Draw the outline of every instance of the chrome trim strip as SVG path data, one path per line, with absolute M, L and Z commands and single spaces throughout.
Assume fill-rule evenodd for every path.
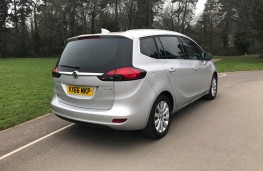
M 78 72 L 78 76 L 101 76 L 104 74 L 102 73 L 92 73 Z M 65 72 L 61 71 L 63 72 L 59 72 L 59 74 L 66 75 L 73 75 L 73 72 Z
M 66 75 L 73 75 L 73 72 L 59 72 L 59 74 Z

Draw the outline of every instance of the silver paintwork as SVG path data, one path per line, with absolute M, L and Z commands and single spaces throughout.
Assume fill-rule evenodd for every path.
M 133 40 L 133 57 L 132 62 L 133 66 L 147 71 L 145 78 L 140 80 L 119 82 L 103 81 L 99 80 L 98 77 L 104 73 L 84 73 L 78 72 L 78 78 L 74 79 L 71 72 L 59 71 L 62 74 L 60 78 L 54 78 L 54 96 L 51 103 L 52 107 L 52 112 L 57 115 L 70 119 L 84 122 L 105 125 L 114 129 L 127 130 L 137 130 L 145 128 L 150 114 L 151 109 L 157 97 L 164 92 L 169 93 L 173 99 L 173 108 L 170 109 L 170 113 L 172 114 L 208 93 L 210 89 L 212 77 L 216 71 L 214 63 L 211 61 L 176 59 L 154 59 L 140 53 L 140 38 L 153 35 L 178 35 L 188 37 L 179 33 L 175 32 L 159 30 L 131 30 L 126 32 L 102 34 L 96 34 L 103 37 L 112 37 L 119 36 L 129 38 Z M 84 97 L 77 95 L 71 95 L 66 92 L 66 85 L 75 85 L 86 86 L 94 88 L 94 94 L 90 97 Z M 127 121 L 123 123 L 112 123 L 113 118 L 127 118 Z M 68 40 L 75 40 L 77 37 Z

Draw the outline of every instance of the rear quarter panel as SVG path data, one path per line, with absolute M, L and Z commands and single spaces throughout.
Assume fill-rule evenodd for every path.
M 139 38 L 135 38 L 133 42 L 134 42 L 133 47 L 133 61 L 132 59 L 133 66 L 147 71 L 146 77 L 145 78 L 149 83 L 151 87 L 155 93 L 155 96 L 151 103 L 153 106 L 153 104 L 155 100 L 163 91 L 167 91 L 171 93 L 173 97 L 173 101 L 175 102 L 175 100 L 173 92 L 172 87 L 162 64 L 161 60 L 157 59 L 151 58 L 140 53 L 139 42 Z M 174 103 L 174 106 L 173 111 L 175 111 L 176 106 Z

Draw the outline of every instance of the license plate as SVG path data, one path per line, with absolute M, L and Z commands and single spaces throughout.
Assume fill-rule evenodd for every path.
M 82 95 L 87 96 L 93 96 L 93 94 L 94 88 L 81 86 L 67 86 L 67 90 L 68 94 Z

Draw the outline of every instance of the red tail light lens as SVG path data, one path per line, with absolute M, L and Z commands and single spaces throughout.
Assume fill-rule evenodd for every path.
M 55 67 L 52 71 L 52 76 L 56 78 L 59 78 L 61 75 L 59 72 L 57 67 Z
M 128 120 L 126 119 L 114 119 L 113 118 L 112 123 L 122 123 Z
M 103 81 L 128 81 L 141 79 L 145 77 L 146 73 L 144 70 L 132 67 L 123 67 L 125 68 L 120 68 L 112 70 L 106 73 L 102 76 L 99 76 L 99 80 L 100 79 Z

